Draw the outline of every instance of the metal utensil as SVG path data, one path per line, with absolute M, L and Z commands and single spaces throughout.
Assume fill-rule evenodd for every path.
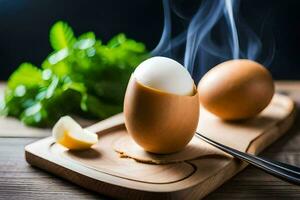
M 300 168 L 298 167 L 276 161 L 275 161 L 257 156 L 242 152 L 214 141 L 204 136 L 197 132 L 196 131 L 196 136 L 208 143 L 221 150 L 239 159 L 249 163 L 266 172 L 270 174 L 279 178 L 284 181 L 295 184 L 300 185 Z

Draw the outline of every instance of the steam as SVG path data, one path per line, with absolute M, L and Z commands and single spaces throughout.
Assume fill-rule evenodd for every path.
M 231 29 L 233 42 L 232 52 L 234 60 L 239 58 L 239 41 L 237 31 L 233 14 L 233 11 L 232 0 L 225 0 L 226 9 L 225 13 L 227 10 L 227 16 L 226 14 L 228 21 L 229 19 L 229 24 Z
M 186 46 L 184 58 L 184 65 L 192 75 L 193 74 L 194 68 L 198 63 L 194 62 L 196 61 L 197 53 L 201 53 L 201 46 L 206 36 L 209 36 L 209 33 L 212 28 L 219 19 L 221 17 L 224 6 L 224 1 L 220 1 L 216 0 L 216 1 L 207 0 L 202 3 L 203 4 L 195 15 L 192 19 L 188 28 Z
M 271 44 L 273 48 L 269 48 L 265 58 L 262 58 L 262 44 L 259 37 L 247 25 L 239 15 L 239 0 L 203 0 L 197 11 L 194 15 L 188 22 L 188 28 L 180 34 L 173 38 L 171 36 L 171 17 L 170 0 L 163 0 L 164 12 L 164 26 L 161 39 L 157 46 L 151 53 L 153 55 L 161 55 L 173 58 L 179 61 L 183 61 L 183 64 L 190 73 L 196 82 L 198 82 L 202 75 L 208 70 L 217 64 L 226 60 L 244 58 L 255 60 L 265 65 L 270 64 L 274 54 L 274 46 L 272 42 Z M 183 45 L 185 42 L 185 50 L 183 55 L 174 54 L 175 50 Z M 179 16 L 183 16 L 176 9 L 175 13 Z M 186 20 L 188 18 L 182 18 Z
M 171 17 L 169 0 L 163 0 L 164 16 L 164 26 L 161 38 L 157 46 L 151 51 L 152 55 L 155 55 L 162 54 L 163 49 L 171 49 L 171 41 L 170 43 L 171 37 Z M 170 51 L 165 51 L 169 53 L 170 55 Z M 169 55 L 164 55 L 167 56 L 171 56 Z

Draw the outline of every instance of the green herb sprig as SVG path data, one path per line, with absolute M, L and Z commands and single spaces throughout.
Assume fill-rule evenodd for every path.
M 107 44 L 103 44 L 92 31 L 85 33 L 76 38 L 72 29 L 67 23 L 60 21 L 54 24 L 50 31 L 50 43 L 54 51 L 48 56 L 39 68 L 30 63 L 22 63 L 19 67 L 9 78 L 7 88 L 5 92 L 4 104 L 1 104 L 1 113 L 18 118 L 26 124 L 31 126 L 48 127 L 53 125 L 62 115 L 73 114 L 91 118 L 103 119 L 122 111 L 123 100 L 127 84 L 131 74 L 137 65 L 149 56 L 144 44 L 127 38 L 124 34 L 119 34 L 112 38 Z

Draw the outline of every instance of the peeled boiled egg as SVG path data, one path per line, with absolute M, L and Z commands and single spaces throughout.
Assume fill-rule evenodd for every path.
M 78 124 L 75 120 L 68 116 L 63 116 L 65 117 L 60 118 L 53 128 L 52 131 L 53 136 L 56 142 L 71 150 L 82 150 L 90 148 L 92 145 L 97 143 L 98 142 L 98 138 L 97 134 L 84 129 Z
M 163 154 L 176 152 L 184 148 L 192 138 L 195 132 L 198 123 L 199 113 L 199 100 L 198 93 L 194 84 L 193 80 L 186 69 L 179 63 L 171 59 L 163 57 L 153 57 L 141 63 L 136 69 L 131 77 L 126 91 L 124 103 L 125 124 L 129 133 L 136 143 L 141 146 L 144 150 L 154 153 Z
M 166 57 L 153 57 L 146 60 L 139 65 L 134 72 L 134 75 L 137 80 L 144 85 L 155 89 L 174 94 L 181 95 L 192 95 L 194 91 L 194 82 L 189 73 L 181 64 L 174 60 Z
M 206 109 L 221 118 L 227 120 L 237 120 L 250 118 L 255 116 L 261 112 L 270 102 L 274 93 L 274 85 L 271 74 L 269 72 L 266 68 L 257 62 L 245 59 L 240 59 L 238 60 L 232 60 L 224 62 L 216 66 L 206 73 L 200 81 L 198 87 L 200 102 Z

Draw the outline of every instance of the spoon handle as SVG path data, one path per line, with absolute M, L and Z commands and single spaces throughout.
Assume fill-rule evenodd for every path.
M 206 142 L 212 145 L 233 156 L 239 159 L 247 162 L 261 169 L 266 172 L 279 178 L 284 181 L 299 185 L 300 185 L 300 168 L 284 163 L 279 162 L 253 155 L 245 153 L 224 145 L 210 139 L 196 132 L 196 136 L 200 138 Z

